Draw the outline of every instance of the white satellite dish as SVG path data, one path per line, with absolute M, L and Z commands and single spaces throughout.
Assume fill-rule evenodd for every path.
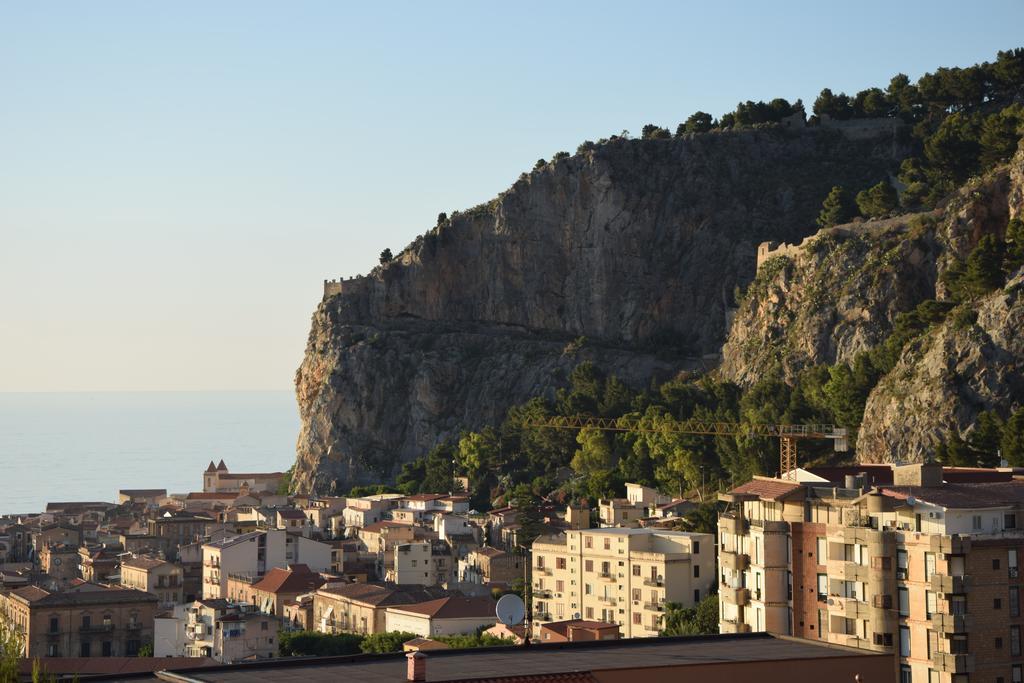
M 522 599 L 518 595 L 512 594 L 506 594 L 499 599 L 496 605 L 496 616 L 499 622 L 507 626 L 514 626 L 522 623 L 525 617 L 525 606 Z

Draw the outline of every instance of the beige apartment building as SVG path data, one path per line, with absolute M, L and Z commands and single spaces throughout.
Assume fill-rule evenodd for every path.
M 150 593 L 158 597 L 160 608 L 169 608 L 183 601 L 183 568 L 179 565 L 156 558 L 146 557 L 139 557 L 124 560 L 121 565 L 121 577 L 120 581 L 122 586 Z
M 1024 550 L 1024 482 L 1013 469 L 944 468 L 928 464 L 902 466 L 864 465 L 842 470 L 799 472 L 793 480 L 757 478 L 720 496 L 731 508 L 719 519 L 720 631 L 725 632 L 769 631 L 897 655 L 901 683 L 1021 682 L 1023 677 L 1020 559 Z
M 399 587 L 391 585 L 330 583 L 319 588 L 313 595 L 312 617 L 314 629 L 324 633 L 349 633 L 370 634 L 384 632 L 386 628 L 386 608 L 396 605 L 410 606 L 449 596 L 448 592 L 436 587 Z
M 49 592 L 33 585 L 0 594 L 0 611 L 14 626 L 22 640 L 24 657 L 135 657 L 143 644 L 153 642 L 154 615 L 157 608 L 157 597 L 134 589 L 113 588 L 85 583 L 63 592 Z
M 690 608 L 708 595 L 715 581 L 714 537 L 710 534 L 643 529 L 610 528 L 567 531 L 563 534 L 538 538 L 533 545 L 532 580 L 534 628 L 538 632 L 543 623 L 572 619 L 599 620 L 620 625 L 623 637 L 657 636 L 666 603 L 677 603 Z

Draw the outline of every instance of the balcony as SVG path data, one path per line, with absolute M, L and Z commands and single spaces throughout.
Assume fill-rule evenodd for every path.
M 843 611 L 845 617 L 851 619 L 866 619 L 870 617 L 868 603 L 851 598 L 844 600 Z
M 955 674 L 971 673 L 974 669 L 974 656 L 966 654 L 933 653 L 932 658 L 932 668 L 940 672 Z
M 749 566 L 749 555 L 742 553 L 732 552 L 722 550 L 719 555 L 719 560 L 721 568 L 736 571 L 745 571 Z
M 600 603 L 611 605 L 618 605 L 618 599 L 613 596 L 602 596 L 598 598 Z
M 750 590 L 747 588 L 733 588 L 726 586 L 720 586 L 719 591 L 721 599 L 725 602 L 739 606 L 748 605 L 750 598 Z
M 745 518 L 735 515 L 735 513 L 730 513 L 720 516 L 718 523 L 719 531 L 729 533 L 735 535 L 743 535 L 747 534 L 749 525 Z
M 535 612 L 533 616 L 533 620 L 544 622 L 551 621 L 551 614 L 548 612 Z
M 613 583 L 617 581 L 615 575 L 609 572 L 599 572 L 598 575 L 601 580 L 609 582 L 613 582 Z
M 969 582 L 969 577 L 965 575 L 951 575 L 933 574 L 930 581 L 931 585 L 931 590 L 937 593 L 948 594 L 959 594 L 968 592 Z
M 871 604 L 873 608 L 887 610 L 892 609 L 893 600 L 891 595 L 885 594 L 877 594 L 872 596 Z
M 864 582 L 868 581 L 869 575 L 869 569 L 866 565 L 862 565 L 854 562 L 845 562 L 843 566 L 843 576 L 846 581 Z
M 78 629 L 82 633 L 98 633 L 111 632 L 114 628 L 113 624 L 96 623 L 96 624 L 83 625 Z
M 125 625 L 125 629 L 129 631 L 136 631 L 142 629 L 142 622 L 130 622 Z
M 536 566 L 538 567 L 533 567 L 534 574 L 545 576 L 551 576 L 554 574 L 550 568 L 546 567 Z
M 971 538 L 957 535 L 948 536 L 938 535 L 932 535 L 929 540 L 930 548 L 930 552 L 942 553 L 948 555 L 961 555 L 969 553 L 971 548 Z
M 743 633 L 747 633 L 751 632 L 751 628 L 749 624 L 743 622 L 738 620 L 721 620 L 719 624 L 720 632 L 724 634 Z
M 663 581 L 656 578 L 652 578 L 648 577 L 643 580 L 643 585 L 653 587 L 661 587 L 665 584 Z
M 765 533 L 786 533 L 789 529 L 789 523 L 784 521 L 777 521 L 755 520 L 749 524 Z
M 645 610 L 661 612 L 664 611 L 665 607 L 663 603 L 648 602 L 644 603 L 643 607 Z
M 936 613 L 931 616 L 931 628 L 935 631 L 944 634 L 955 634 L 968 632 L 970 628 L 970 621 L 967 614 L 956 614 L 958 615 Z
M 548 589 L 538 589 L 533 591 L 533 596 L 539 598 L 550 599 L 553 594 L 552 590 Z

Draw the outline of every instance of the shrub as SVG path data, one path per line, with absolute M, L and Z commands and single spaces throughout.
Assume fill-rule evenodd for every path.
M 896 190 L 885 180 L 872 187 L 857 194 L 856 203 L 862 215 L 869 217 L 879 217 L 887 215 L 896 209 L 898 205 L 898 196 Z

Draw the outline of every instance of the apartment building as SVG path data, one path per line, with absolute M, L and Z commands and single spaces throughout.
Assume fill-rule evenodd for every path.
M 412 586 L 398 587 L 393 585 L 329 583 L 319 588 L 313 595 L 312 619 L 315 629 L 324 633 L 335 633 L 346 632 L 364 634 L 386 632 L 386 608 L 396 605 L 407 606 L 447 597 L 449 593 L 441 588 Z
M 155 657 L 209 657 L 226 664 L 277 656 L 279 621 L 272 616 L 261 613 L 250 605 L 238 605 L 222 599 L 212 599 L 177 606 L 173 612 L 160 615 L 156 620 Z
M 397 544 L 393 551 L 393 560 L 386 572 L 386 581 L 400 585 L 441 585 L 451 580 L 454 575 L 454 566 L 450 547 L 444 541 L 427 541 Z
M 715 581 L 714 537 L 710 534 L 643 529 L 608 528 L 604 529 L 571 530 L 559 535 L 539 537 L 533 544 L 532 580 L 534 625 L 537 632 L 543 623 L 571 619 L 597 620 L 619 624 L 624 637 L 657 636 L 666 603 L 677 603 L 690 608 L 707 596 Z
M 525 579 L 525 556 L 518 553 L 510 553 L 490 546 L 479 548 L 467 554 L 466 558 L 458 562 L 458 573 L 460 582 L 476 584 L 490 584 L 494 583 L 509 585 L 516 581 Z
M 228 599 L 237 603 L 246 603 L 254 606 L 260 611 L 270 615 L 283 616 L 285 603 L 296 600 L 298 596 L 316 590 L 327 581 L 318 573 L 311 571 L 305 564 L 294 564 L 284 568 L 272 568 L 266 575 L 259 577 L 248 575 L 233 575 L 228 577 Z
M 120 582 L 122 586 L 150 593 L 158 597 L 160 608 L 169 608 L 183 601 L 183 568 L 179 565 L 158 558 L 148 557 L 137 557 L 123 560 L 121 564 Z
M 99 657 L 136 656 L 143 643 L 152 642 L 154 617 L 157 606 L 157 597 L 134 589 L 113 588 L 87 583 L 82 583 L 64 592 L 51 592 L 35 586 L 28 586 L 0 595 L 0 612 L 12 623 L 22 639 L 24 656 L 29 658 L 44 657 Z
M 730 507 L 719 519 L 720 627 L 721 632 L 770 631 L 897 655 L 902 683 L 1020 682 L 1023 678 L 1020 558 L 1024 550 L 1024 483 L 1013 470 L 963 469 L 920 464 L 904 466 L 865 466 L 792 480 L 757 478 L 720 496 Z
M 246 575 L 261 576 L 275 567 L 285 567 L 291 564 L 304 563 L 313 571 L 328 571 L 331 565 L 331 546 L 296 534 L 291 534 L 282 529 L 270 529 L 265 531 L 257 531 L 203 544 L 203 585 L 202 594 L 204 598 L 219 598 L 228 596 L 228 579 L 230 575 Z
M 385 609 L 385 627 L 387 631 L 394 631 L 414 633 L 425 638 L 475 633 L 496 623 L 495 602 L 490 596 L 476 597 L 450 596 L 416 604 L 390 606 Z

